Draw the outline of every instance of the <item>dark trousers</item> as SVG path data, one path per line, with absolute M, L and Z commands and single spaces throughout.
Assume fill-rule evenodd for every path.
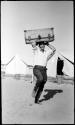
M 34 91 L 36 92 L 35 98 L 35 102 L 37 102 L 40 97 L 41 94 L 43 90 L 45 84 L 47 80 L 47 76 L 46 69 L 47 71 L 46 67 L 39 66 L 35 66 L 33 70 L 33 72 L 37 79 L 36 83 L 34 87 Z

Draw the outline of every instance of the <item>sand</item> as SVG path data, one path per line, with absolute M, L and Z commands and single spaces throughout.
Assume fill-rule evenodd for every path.
M 31 95 L 34 86 L 35 85 L 30 83 L 30 80 L 17 80 L 10 78 L 4 78 L 6 79 L 2 79 L 1 85 L 2 95 L 2 123 L 5 124 L 73 124 L 74 122 L 74 85 L 69 83 L 70 84 L 65 83 L 58 85 L 57 83 L 49 82 L 46 83 L 42 94 L 40 98 L 41 102 L 41 104 L 34 104 L 34 97 L 33 99 Z

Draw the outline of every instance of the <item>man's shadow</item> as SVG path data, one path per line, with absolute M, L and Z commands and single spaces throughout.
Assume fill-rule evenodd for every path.
M 54 95 L 56 95 L 58 93 L 62 93 L 64 91 L 62 90 L 54 89 L 56 90 L 48 89 L 43 90 L 48 93 L 42 97 L 44 97 L 44 98 L 39 100 L 39 102 L 45 101 L 50 99 L 54 97 Z

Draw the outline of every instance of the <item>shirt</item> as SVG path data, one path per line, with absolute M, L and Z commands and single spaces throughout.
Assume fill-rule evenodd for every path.
M 50 48 L 48 51 L 43 51 L 45 52 L 40 51 L 39 47 L 37 47 L 33 50 L 34 52 L 34 61 L 33 59 L 34 63 L 33 61 L 34 66 L 37 65 L 43 66 L 47 66 L 48 57 L 50 56 L 52 52 Z

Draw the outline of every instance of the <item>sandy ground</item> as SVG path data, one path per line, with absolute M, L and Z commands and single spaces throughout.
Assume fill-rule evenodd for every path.
M 33 102 L 34 100 L 31 95 L 34 85 L 35 84 L 31 84 L 30 81 L 21 80 L 17 80 L 10 78 L 5 78 L 7 79 L 2 79 L 1 85 L 2 89 L 2 123 L 5 124 L 73 124 L 74 122 L 74 85 L 69 83 L 70 84 L 65 84 L 58 85 L 57 83 L 47 82 L 45 85 L 44 90 L 40 98 L 40 100 L 42 104 L 34 104 Z

